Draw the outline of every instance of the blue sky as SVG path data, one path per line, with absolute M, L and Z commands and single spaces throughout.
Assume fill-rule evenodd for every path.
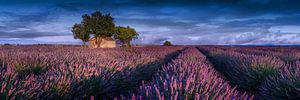
M 80 40 L 74 40 L 71 31 L 72 25 L 81 21 L 81 15 L 90 13 L 99 10 L 105 13 L 111 13 L 114 18 L 117 25 L 134 27 L 140 34 L 139 38 L 133 41 L 136 44 L 160 44 L 165 41 L 168 40 L 176 44 L 239 44 L 243 45 L 254 44 L 279 44 L 283 45 L 288 44 L 300 44 L 300 1 L 294 0 L 227 0 L 226 2 L 221 0 L 145 0 L 0 0 L 0 43 L 33 44 L 39 43 L 60 44 L 81 44 Z

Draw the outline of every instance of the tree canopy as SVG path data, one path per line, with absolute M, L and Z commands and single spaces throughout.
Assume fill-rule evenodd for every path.
M 85 46 L 86 46 L 86 42 L 88 42 L 90 38 L 90 34 L 89 36 L 88 32 L 83 25 L 79 24 L 75 24 L 72 28 L 73 35 L 75 39 L 81 39 L 83 41 L 84 45 Z
M 109 14 L 105 14 L 105 15 L 100 12 L 101 11 L 97 11 L 95 12 L 90 15 L 86 14 L 82 16 L 83 19 L 81 23 L 85 26 L 89 33 L 91 33 L 95 35 L 95 37 L 103 37 L 112 36 L 114 33 L 114 29 L 115 25 L 114 22 L 114 18 Z
M 172 46 L 172 43 L 169 41 L 165 41 L 163 45 L 166 46 Z
M 119 26 L 115 27 L 114 18 L 109 14 L 103 14 L 99 11 L 97 11 L 91 14 L 85 14 L 82 16 L 82 20 L 80 24 L 75 24 L 72 29 L 73 34 L 75 39 L 81 39 L 84 43 L 84 45 L 89 41 L 90 37 L 90 35 L 94 35 L 94 36 L 96 39 L 96 44 L 99 45 L 100 45 L 101 39 L 103 37 L 110 37 L 114 36 L 114 38 L 122 42 L 123 44 L 123 46 L 130 46 L 130 42 L 135 38 L 137 38 L 138 34 L 135 30 L 135 29 L 128 26 L 126 27 Z
M 120 41 L 121 41 L 123 46 L 130 46 L 130 42 L 135 38 L 137 38 L 138 34 L 135 30 L 135 29 L 128 26 L 127 27 L 117 26 L 119 27 L 115 27 L 115 31 L 114 38 L 119 40 Z

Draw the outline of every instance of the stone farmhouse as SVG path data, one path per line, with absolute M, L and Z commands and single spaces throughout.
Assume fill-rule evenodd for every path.
M 92 48 L 113 48 L 117 47 L 116 41 L 111 37 L 102 37 L 96 38 L 94 37 L 90 39 L 89 42 L 89 47 Z M 98 39 L 98 43 L 97 45 L 97 40 L 95 39 Z

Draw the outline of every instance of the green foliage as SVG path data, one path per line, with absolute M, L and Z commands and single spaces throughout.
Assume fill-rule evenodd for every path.
M 112 90 L 112 87 L 109 85 L 113 85 L 109 82 L 112 80 L 104 80 L 103 77 L 96 76 L 92 76 L 88 79 L 86 79 L 76 84 L 77 86 L 81 86 L 83 88 L 79 91 L 85 91 L 83 92 L 75 92 L 75 95 L 85 95 L 84 98 L 88 98 L 88 96 L 95 96 L 97 98 L 101 98 L 103 97 Z
M 115 27 L 115 32 L 114 37 L 122 42 L 124 44 L 121 46 L 126 46 L 124 47 L 130 46 L 130 42 L 135 38 L 137 38 L 138 34 L 135 30 L 135 29 L 132 28 L 128 26 L 127 27 L 117 26 L 119 27 Z
M 115 27 L 114 20 L 114 18 L 109 14 L 104 14 L 99 11 L 97 11 L 93 13 L 89 15 L 90 14 L 84 14 L 82 17 L 82 19 L 81 24 L 75 24 L 72 31 L 75 39 L 81 39 L 84 43 L 84 45 L 89 41 L 90 37 L 91 33 L 92 34 L 95 36 L 96 40 L 96 44 L 99 44 L 98 38 L 105 37 L 109 37 L 114 36 L 115 39 L 117 39 L 122 42 L 123 45 L 121 46 L 126 47 L 130 46 L 130 42 L 135 38 L 137 38 L 138 34 L 135 30 L 135 29 L 128 26 L 126 27 L 119 26 Z
M 82 19 L 81 24 L 75 24 L 72 29 L 73 34 L 75 39 L 81 39 L 84 43 L 85 46 L 87 41 L 88 42 L 90 38 L 90 35 L 93 34 L 96 38 L 101 37 L 109 37 L 113 35 L 114 33 L 114 29 L 115 25 L 113 20 L 115 19 L 109 14 L 103 14 L 99 11 L 96 11 L 90 15 L 86 14 L 82 16 Z
M 114 26 L 115 28 L 114 19 L 110 14 L 103 14 L 99 11 L 97 11 L 95 12 L 90 15 L 86 14 L 82 16 L 83 19 L 81 23 L 82 23 L 87 30 L 89 34 L 90 33 L 91 33 L 95 35 L 95 37 L 105 37 L 112 36 L 114 33 Z
M 273 58 L 266 57 L 262 56 L 256 56 L 254 57 L 245 55 L 239 56 L 239 54 L 229 54 L 226 52 L 220 53 L 214 52 L 216 53 L 211 53 L 209 56 L 214 64 L 216 69 L 221 72 L 227 77 L 229 81 L 235 85 L 237 85 L 240 89 L 248 91 L 258 91 L 258 87 L 265 81 L 266 77 L 277 74 L 278 73 L 278 69 L 282 66 L 283 62 L 280 62 L 280 60 Z
M 17 73 L 18 71 L 19 76 L 24 77 L 30 74 L 35 74 L 36 75 L 40 74 L 43 70 L 43 68 L 39 65 L 26 66 L 18 64 L 15 64 L 15 69 Z
M 299 100 L 300 98 L 300 73 L 299 75 L 300 68 L 298 64 L 292 65 L 294 64 L 286 65 L 285 65 L 279 74 L 273 75 L 267 78 L 267 79 L 260 87 L 259 96 L 261 99 L 270 100 Z M 297 61 L 296 63 L 298 63 Z
M 67 96 L 69 91 L 68 86 L 69 85 L 63 84 L 55 84 L 51 86 L 50 87 L 47 91 L 46 89 L 46 93 L 47 93 L 51 94 L 55 96 L 55 98 L 63 99 L 67 99 L 68 97 Z
M 249 82 L 244 85 L 241 86 L 244 86 L 245 89 L 252 90 L 250 89 L 257 91 L 257 88 L 265 81 L 266 77 L 276 74 L 277 74 L 277 69 L 274 67 L 259 67 L 255 68 L 251 69 L 252 70 L 248 72 L 249 76 L 247 77 L 249 77 L 247 81 L 244 82 Z
M 169 41 L 165 41 L 163 45 L 166 46 L 172 46 L 172 43 Z
M 1 74 L 0 81 L 0 90 L 1 88 L 0 95 L 0 100 L 26 100 L 28 99 L 30 94 L 27 94 L 27 91 L 25 90 L 26 86 L 25 86 L 23 81 L 18 80 L 17 77 L 18 74 L 13 71 L 15 70 L 6 67 L 6 68 L 2 66 L 1 67 L 0 76 Z M 7 70 L 2 70 L 2 69 L 6 69 Z
M 75 39 L 81 39 L 83 42 L 85 46 L 86 44 L 86 42 L 88 42 L 90 38 L 90 35 L 87 29 L 86 30 L 86 26 L 85 28 L 82 24 L 75 24 L 72 28 L 73 35 Z

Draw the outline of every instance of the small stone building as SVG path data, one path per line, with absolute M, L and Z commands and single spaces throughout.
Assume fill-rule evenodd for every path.
M 98 45 L 97 42 L 96 38 L 94 37 L 93 39 L 92 37 L 89 41 L 89 47 L 92 48 L 115 48 L 116 46 L 116 41 L 111 37 L 101 37 L 97 38 L 98 40 Z

